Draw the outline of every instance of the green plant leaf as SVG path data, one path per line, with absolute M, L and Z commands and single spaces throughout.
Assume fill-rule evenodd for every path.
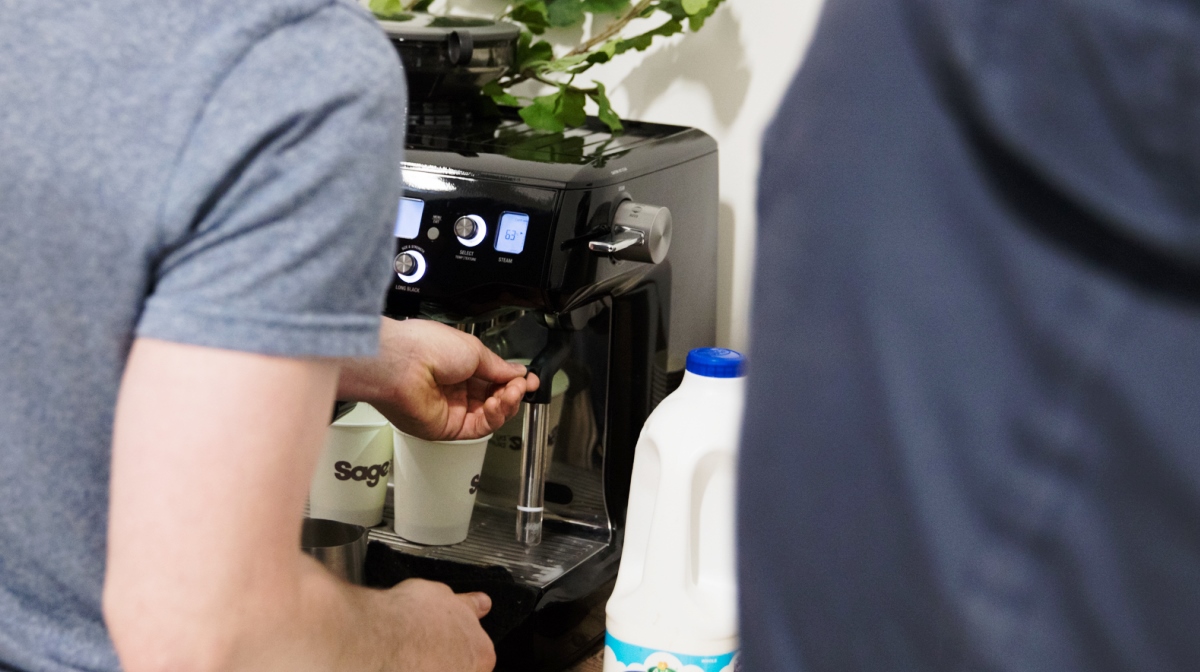
M 535 129 L 557 133 L 560 133 L 566 128 L 558 113 L 563 95 L 561 90 L 552 94 L 535 98 L 531 104 L 521 109 L 519 113 L 526 124 Z
M 400 12 L 404 9 L 400 0 L 370 0 L 368 7 L 374 14 L 388 14 Z
M 416 0 L 409 9 L 413 11 L 423 12 L 428 10 L 429 6 L 432 4 L 433 0 Z
M 604 86 L 597 81 L 594 88 L 586 90 L 571 84 L 577 76 L 597 64 L 607 63 L 624 52 L 646 50 L 660 37 L 668 37 L 685 32 L 685 26 L 693 31 L 700 29 L 725 0 L 651 0 L 638 14 L 638 18 L 649 18 L 661 11 L 671 17 L 653 29 L 628 37 L 617 31 L 627 27 L 631 17 L 628 12 L 633 0 L 508 0 L 512 9 L 505 15 L 510 19 L 525 24 L 518 41 L 515 72 L 484 87 L 484 103 L 520 107 L 520 116 L 531 128 L 552 133 L 562 133 L 565 128 L 587 124 L 586 106 L 589 100 L 595 103 L 599 120 L 615 134 L 623 132 L 625 127 L 613 108 Z M 578 25 L 587 15 L 625 11 L 611 26 L 618 36 L 583 53 L 556 58 L 550 42 L 535 38 L 551 27 Z M 525 106 L 520 103 L 530 100 L 507 92 L 513 85 L 535 79 L 558 88 L 554 93 L 534 98 Z M 396 2 L 400 0 L 369 0 L 373 3 Z M 420 2 L 429 0 L 406 0 Z
M 520 103 L 519 99 L 509 93 L 496 81 L 492 81 L 485 85 L 482 89 L 483 94 L 499 105 L 519 107 Z
M 653 36 L 646 34 L 618 41 L 616 45 L 616 53 L 621 54 L 630 50 L 643 51 L 649 47 L 652 43 Z
M 548 64 L 547 70 L 554 72 L 565 72 L 570 71 L 577 66 L 584 63 L 588 63 L 589 54 L 578 54 L 580 55 L 567 56 L 554 60 Z
M 586 123 L 585 107 L 588 94 L 577 88 L 564 85 L 556 92 L 548 95 L 535 98 L 532 104 L 522 109 L 519 114 L 527 124 L 534 128 L 551 132 L 561 132 L 568 127 L 577 127 Z
M 573 88 L 563 88 L 558 114 L 559 118 L 566 127 L 578 127 L 586 124 L 586 115 L 585 108 L 587 97 L 583 91 Z
M 521 72 L 555 60 L 552 47 L 548 42 L 540 40 L 535 42 L 532 41 L 532 35 L 524 33 L 518 43 L 518 49 L 516 57 L 516 71 Z M 527 34 L 530 39 L 524 39 Z
M 593 81 L 596 87 L 594 91 L 590 91 L 588 95 L 596 104 L 598 108 L 598 112 L 597 116 L 599 120 L 607 125 L 612 133 L 617 134 L 622 133 L 624 129 L 620 119 L 613 109 L 610 101 L 607 96 L 605 87 L 601 82 Z
M 380 19 L 386 20 L 392 17 L 397 17 L 405 14 L 405 9 L 401 0 L 370 0 L 369 7 L 370 11 Z
M 617 41 L 615 48 L 615 54 L 620 54 L 630 50 L 643 51 L 651 45 L 655 37 L 666 37 L 677 34 L 683 31 L 683 24 L 678 20 L 673 18 L 658 27 L 640 35 Z
M 693 32 L 700 30 L 704 25 L 707 19 L 714 14 L 717 9 L 725 0 L 707 0 L 706 4 L 696 13 L 688 17 L 688 28 Z
M 689 16 L 688 12 L 683 7 L 683 0 L 660 0 L 656 8 L 669 14 L 677 20 L 682 21 Z
M 548 22 L 550 26 L 559 28 L 575 26 L 583 22 L 585 15 L 581 0 L 546 0 Z
M 522 23 L 534 34 L 542 35 L 549 26 L 550 22 L 547 8 L 544 0 L 529 0 L 515 6 L 509 16 L 512 20 Z
M 615 13 L 626 10 L 630 5 L 630 0 L 583 0 L 583 10 L 594 13 Z
M 587 55 L 587 62 L 594 64 L 606 63 L 616 54 L 617 44 L 618 40 L 611 40 L 596 48 L 592 53 Z

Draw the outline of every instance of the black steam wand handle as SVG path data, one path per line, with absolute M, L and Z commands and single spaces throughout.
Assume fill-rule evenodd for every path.
M 538 376 L 540 381 L 538 390 L 526 394 L 522 400 L 527 403 L 537 403 L 548 404 L 551 399 L 551 381 L 554 375 L 559 371 L 566 360 L 570 350 L 570 332 L 560 329 L 551 329 L 545 346 L 531 361 L 526 370 Z
M 549 406 L 551 399 L 553 377 L 565 361 L 569 352 L 570 334 L 564 330 L 550 329 L 546 346 L 533 359 L 526 369 L 538 376 L 540 381 L 538 390 L 526 394 L 523 400 L 524 418 L 522 432 L 522 451 L 519 496 L 516 515 L 516 537 L 518 542 L 526 546 L 535 546 L 541 543 L 544 508 L 544 492 L 547 466 L 546 459 L 548 452 Z

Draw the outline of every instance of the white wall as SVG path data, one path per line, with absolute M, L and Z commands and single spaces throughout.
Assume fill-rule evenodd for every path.
M 713 136 L 720 144 L 720 249 L 718 315 L 718 345 L 742 349 L 746 348 L 754 246 L 756 185 L 761 135 L 800 62 L 815 26 L 822 0 L 727 0 L 701 31 L 661 41 L 645 53 L 628 53 L 588 72 L 583 80 L 596 79 L 605 83 L 617 112 L 624 118 L 698 127 Z M 498 0 L 441 0 L 430 9 L 482 16 L 493 15 L 507 4 Z M 577 44 L 581 30 L 550 33 L 550 39 L 566 45 Z
M 698 127 L 716 138 L 720 149 L 720 236 L 718 318 L 718 345 L 744 350 L 747 346 L 749 308 L 755 239 L 757 179 L 761 133 L 772 118 L 809 42 L 821 5 L 821 0 L 728 0 L 699 33 L 677 36 L 643 54 L 631 54 L 596 70 L 597 79 L 611 85 L 613 103 L 618 113 L 627 118 Z

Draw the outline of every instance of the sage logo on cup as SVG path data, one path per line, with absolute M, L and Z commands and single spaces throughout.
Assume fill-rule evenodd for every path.
M 334 464 L 334 477 L 341 481 L 351 480 L 358 481 L 367 481 L 366 485 L 373 488 L 379 484 L 381 477 L 386 477 L 390 471 L 391 461 L 366 467 L 353 465 L 347 461 L 339 461 Z
M 496 433 L 488 444 L 488 449 L 507 449 L 511 451 L 518 452 L 522 450 L 522 435 L 503 435 Z M 555 424 L 549 431 L 547 441 L 548 448 L 554 449 L 559 427 Z M 559 411 L 556 417 L 552 410 L 552 421 L 557 422 L 561 417 L 561 401 L 559 406 L 553 410 Z M 506 428 L 510 426 L 514 427 L 522 423 L 509 420 L 506 424 Z M 515 419 L 523 422 L 523 409 Z
M 340 418 L 328 428 L 324 447 L 310 487 L 309 500 L 309 516 L 370 527 L 381 523 L 387 488 L 387 479 L 393 468 L 391 425 L 387 420 L 368 404 L 359 403 L 351 412 Z

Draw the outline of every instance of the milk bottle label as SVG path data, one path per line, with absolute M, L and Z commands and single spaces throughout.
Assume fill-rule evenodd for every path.
M 665 651 L 633 645 L 622 641 L 606 633 L 603 672 L 739 672 L 739 667 L 735 651 L 715 656 L 699 656 Z

